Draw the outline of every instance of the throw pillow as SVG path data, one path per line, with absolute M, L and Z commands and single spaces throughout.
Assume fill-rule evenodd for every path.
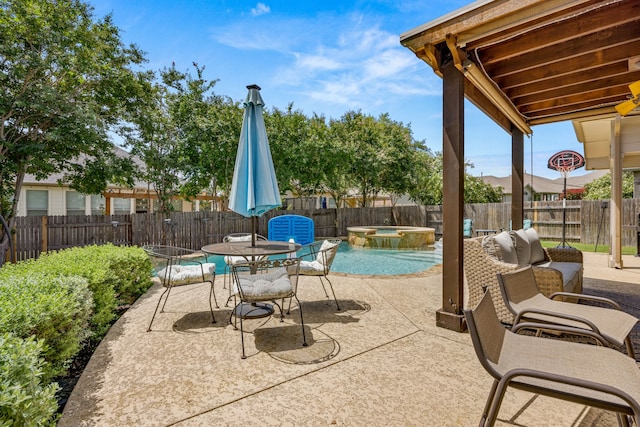
M 324 240 L 318 251 L 316 258 L 316 261 L 320 263 L 320 264 L 324 266 L 325 257 L 329 258 L 323 252 L 337 245 L 333 243 L 328 240 Z M 329 261 L 329 259 L 326 260 Z
M 236 236 L 226 236 L 226 240 L 229 242 L 242 242 L 251 241 L 252 239 L 252 235 L 250 234 L 246 234 L 248 235 Z
M 488 254 L 501 261 L 512 264 L 518 264 L 518 260 L 514 242 L 512 237 L 506 230 L 496 235 L 491 236 L 487 236 L 483 239 L 482 244 L 483 248 Z
M 531 251 L 530 258 L 530 263 L 533 264 L 544 261 L 545 259 L 545 253 L 544 249 L 541 244 L 539 237 L 537 233 L 534 228 L 530 228 L 525 230 L 525 232 L 529 241 Z
M 514 240 L 518 263 L 521 266 L 530 265 L 531 252 L 529 240 L 527 235 L 524 230 L 520 229 L 520 230 L 510 232 Z

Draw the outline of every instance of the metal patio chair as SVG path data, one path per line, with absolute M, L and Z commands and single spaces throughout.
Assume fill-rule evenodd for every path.
M 628 416 L 634 417 L 635 425 L 640 425 L 640 371 L 635 361 L 622 353 L 606 346 L 595 346 L 562 340 L 540 338 L 515 333 L 521 328 L 537 325 L 522 322 L 509 331 L 499 321 L 488 290 L 473 310 L 463 310 L 476 354 L 483 367 L 494 379 L 480 422 L 480 426 L 494 426 L 506 389 L 510 387 L 616 412 L 620 426 L 629 426 Z M 553 326 L 559 332 L 574 333 L 574 328 L 563 326 Z M 590 331 L 582 331 L 596 339 L 602 338 Z
M 142 248 L 147 253 L 157 271 L 157 274 L 164 288 L 164 290 L 160 296 L 153 315 L 148 327 L 147 331 L 151 331 L 152 325 L 161 303 L 162 307 L 160 311 L 163 312 L 171 291 L 173 287 L 202 283 L 210 283 L 209 301 L 209 305 L 212 318 L 212 323 L 216 323 L 213 311 L 212 296 L 218 309 L 218 304 L 214 291 L 214 287 L 216 266 L 215 263 L 209 263 L 204 255 L 189 249 L 177 247 L 161 245 L 148 245 Z
M 307 347 L 302 309 L 296 293 L 300 258 L 285 258 L 283 259 L 268 259 L 235 264 L 231 266 L 232 276 L 233 297 L 236 301 L 236 305 L 232 311 L 230 319 L 234 318 L 234 326 L 237 330 L 237 320 L 239 319 L 240 325 L 242 348 L 242 359 L 246 358 L 244 342 L 244 335 L 243 320 L 271 316 L 274 312 L 272 306 L 264 303 L 269 302 L 277 306 L 280 312 L 280 322 L 284 321 L 284 314 L 281 305 L 276 301 L 280 299 L 282 304 L 286 298 L 295 298 L 298 304 L 302 329 L 303 347 Z
M 329 298 L 323 279 L 326 279 L 330 287 L 338 311 L 341 310 L 331 282 L 328 277 L 333 262 L 337 253 L 341 240 L 334 239 L 330 240 L 319 241 L 307 246 L 310 251 L 306 254 L 301 256 L 300 269 L 299 275 L 304 276 L 316 276 L 319 278 L 324 291 L 327 298 Z
M 224 256 L 224 260 L 225 264 L 224 269 L 223 285 L 223 289 L 226 289 L 226 284 L 227 276 L 229 275 L 231 266 L 232 266 L 238 263 L 243 263 L 248 261 L 247 258 L 240 256 Z M 223 237 L 223 242 L 251 242 L 252 238 L 252 233 L 233 233 L 227 235 Z M 255 240 L 268 240 L 263 236 L 256 233 Z M 229 299 L 231 298 L 231 289 Z
M 600 335 L 606 340 L 608 345 L 619 348 L 625 344 L 627 353 L 632 358 L 636 358 L 630 336 L 631 331 L 639 319 L 623 311 L 619 305 L 611 299 L 566 292 L 556 292 L 548 298 L 540 292 L 536 283 L 536 278 L 530 265 L 521 269 L 497 274 L 501 292 L 506 306 L 515 316 L 514 325 L 522 322 L 531 321 L 541 323 L 550 323 L 590 330 Z M 557 297 L 562 298 L 568 298 L 572 301 L 589 301 L 608 305 L 610 308 L 553 300 Z

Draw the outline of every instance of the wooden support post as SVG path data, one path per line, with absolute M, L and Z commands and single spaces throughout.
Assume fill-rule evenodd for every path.
M 523 228 L 524 194 L 524 139 L 523 132 L 515 126 L 512 126 L 512 202 L 511 209 L 512 229 L 517 230 Z
M 442 66 L 443 76 L 443 277 L 442 308 L 436 312 L 436 324 L 441 327 L 461 332 L 465 327 L 462 311 L 463 303 L 463 243 L 464 163 L 464 76 L 451 62 Z
M 610 252 L 609 267 L 623 269 L 623 264 L 621 251 L 622 247 L 622 229 L 621 225 L 622 219 L 622 165 L 623 155 L 621 147 L 621 119 L 619 115 L 612 121 L 611 138 L 611 151 L 610 155 L 611 163 L 611 180 L 612 184 L 611 189 L 610 216 Z

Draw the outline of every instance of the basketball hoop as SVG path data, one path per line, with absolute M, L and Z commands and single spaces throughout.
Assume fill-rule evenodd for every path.
M 574 151 L 569 150 L 565 150 L 557 153 L 552 156 L 548 161 L 548 168 L 559 172 L 566 176 L 570 172 L 576 169 L 583 167 L 585 164 L 585 160 L 583 156 L 578 153 Z
M 563 205 L 562 239 L 561 247 L 566 247 L 566 239 L 565 241 L 566 234 L 565 230 L 566 226 L 566 208 L 567 186 L 567 177 L 571 171 L 582 167 L 585 165 L 585 161 L 584 157 L 575 151 L 566 150 L 554 154 L 548 161 L 548 168 L 562 173 L 564 180 Z

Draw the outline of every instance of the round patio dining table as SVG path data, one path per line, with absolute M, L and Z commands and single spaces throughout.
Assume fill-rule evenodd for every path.
M 206 245 L 201 248 L 202 252 L 207 254 L 227 256 L 242 257 L 250 261 L 273 255 L 277 255 L 291 253 L 299 251 L 302 247 L 300 244 L 289 242 L 266 240 L 257 240 L 253 246 L 250 241 L 232 242 L 224 242 Z M 265 303 L 240 303 L 232 311 L 232 316 L 247 318 L 258 318 L 270 316 L 274 313 L 273 305 Z
M 206 245 L 201 248 L 204 253 L 217 255 L 230 256 L 238 256 L 243 257 L 249 261 L 266 256 L 291 253 L 299 251 L 302 247 L 300 244 L 289 242 L 266 240 L 257 240 L 253 246 L 250 241 L 232 242 L 224 242 Z

